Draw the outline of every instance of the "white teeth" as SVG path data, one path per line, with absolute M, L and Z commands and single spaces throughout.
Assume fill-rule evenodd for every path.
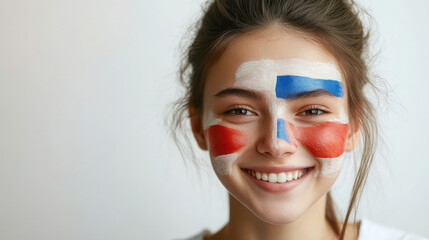
M 281 183 L 282 183 L 286 182 L 287 178 L 285 173 L 279 173 L 277 177 L 277 181 Z
M 268 177 L 266 173 L 262 173 L 262 179 L 263 181 L 267 181 L 268 179 Z
M 298 179 L 299 175 L 299 172 L 297 171 L 295 171 L 293 175 L 293 179 L 296 179 L 294 180 Z
M 283 183 L 299 179 L 300 178 L 309 170 L 307 169 L 300 171 L 287 172 L 287 173 L 283 172 L 277 173 L 270 173 L 254 171 L 250 170 L 246 170 L 247 173 L 252 176 L 259 180 L 260 180 L 272 183 Z
M 268 177 L 268 181 L 272 183 L 278 182 L 277 181 L 277 175 L 274 173 L 270 173 Z

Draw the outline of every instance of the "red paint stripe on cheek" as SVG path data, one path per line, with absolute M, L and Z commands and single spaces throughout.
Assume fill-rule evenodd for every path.
M 240 131 L 235 129 L 229 128 L 219 125 L 214 125 L 209 127 L 206 131 L 208 137 L 209 143 L 210 155 L 216 157 L 216 156 L 230 154 L 238 151 L 244 146 L 246 142 L 246 138 L 244 134 Z
M 327 122 L 308 127 L 297 127 L 290 124 L 292 130 L 296 139 L 306 148 L 312 153 L 312 155 L 318 158 L 334 158 L 339 156 L 344 153 L 345 149 L 345 145 L 348 129 L 348 125 L 336 122 Z

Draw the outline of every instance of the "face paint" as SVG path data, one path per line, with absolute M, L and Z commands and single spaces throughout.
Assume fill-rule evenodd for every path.
M 306 127 L 297 127 L 290 123 L 287 124 L 295 139 L 301 143 L 321 164 L 320 170 L 314 172 L 314 176 L 329 176 L 334 173 L 335 173 L 341 169 L 344 157 L 345 144 L 348 131 L 348 124 L 345 124 L 338 122 L 331 121 Z
M 314 172 L 314 176 L 336 176 L 331 174 L 338 172 L 341 169 L 344 158 L 345 146 L 348 129 L 348 124 L 344 124 L 340 122 L 332 121 L 306 127 L 297 127 L 291 126 L 294 135 L 303 146 L 316 157 L 321 164 L 320 170 Z
M 237 159 L 238 155 L 237 152 L 244 146 L 246 141 L 243 133 L 238 130 L 219 125 L 222 120 L 215 117 L 212 111 L 208 111 L 204 117 L 203 126 L 208 140 L 210 155 L 213 159 L 213 165 L 216 172 L 221 175 L 228 175 L 231 173 L 233 162 Z
M 203 125 L 203 129 L 207 130 L 210 126 L 219 124 L 221 121 L 220 119 L 216 118 L 215 117 L 212 111 L 208 111 L 204 116 Z
M 234 86 L 239 87 L 256 90 L 264 93 L 269 103 L 269 112 L 273 121 L 272 123 L 273 128 L 271 132 L 272 140 L 275 149 L 277 146 L 277 118 L 283 114 L 286 107 L 286 102 L 276 97 L 275 93 L 276 83 L 274 80 L 277 76 L 278 72 L 278 68 L 277 61 L 262 59 L 264 60 L 252 61 L 246 62 L 240 65 L 235 74 L 236 80 Z
M 283 76 L 277 76 L 276 93 L 277 97 L 285 99 L 292 98 L 296 97 L 303 93 L 312 91 L 317 90 L 324 90 L 330 93 L 334 96 L 339 97 L 344 97 L 343 84 L 335 80 L 318 79 L 306 77 L 290 75 L 285 75 Z
M 246 139 L 244 134 L 238 130 L 230 128 L 220 125 L 213 125 L 206 130 L 206 134 L 208 138 L 209 142 L 210 155 L 214 158 L 214 165 L 215 169 L 219 174 L 223 175 L 227 175 L 231 173 L 231 168 L 233 163 L 237 157 L 237 152 L 246 144 Z
M 313 156 L 317 158 L 335 158 L 341 156 L 344 152 L 345 146 L 345 142 L 348 130 L 348 125 L 336 122 L 323 122 L 325 123 L 317 124 L 312 126 L 306 127 L 299 127 L 292 125 L 294 124 L 289 123 L 290 128 L 291 128 L 295 138 L 305 147 L 306 147 Z
M 334 64 L 315 62 L 299 59 L 291 59 L 287 60 L 261 60 L 245 62 L 238 69 L 236 73 L 236 82 L 233 86 L 253 89 L 259 91 L 264 92 L 268 102 L 270 103 L 269 108 L 272 121 L 273 130 L 272 132 L 273 144 L 276 144 L 278 138 L 292 144 L 285 126 L 290 126 L 295 138 L 316 158 L 321 162 L 321 168 L 318 174 L 323 175 L 328 175 L 339 170 L 341 168 L 348 126 L 347 125 L 348 121 L 347 116 L 343 108 L 338 119 L 332 119 L 326 123 L 318 124 L 308 127 L 296 127 L 281 118 L 286 107 L 286 101 L 282 99 L 294 98 L 306 93 L 319 90 L 325 91 L 336 97 L 344 97 L 344 87 L 340 80 L 342 76 Z
M 279 138 L 284 140 L 289 143 L 291 143 L 291 142 L 288 135 L 285 127 L 285 123 L 284 119 L 279 118 L 278 120 L 277 118 L 277 138 Z
M 270 113 L 273 123 L 272 136 L 274 147 L 277 148 L 278 129 L 278 121 L 284 113 L 286 106 L 286 102 L 281 97 L 277 96 L 277 92 L 283 92 L 292 91 L 296 93 L 311 89 L 319 89 L 324 86 L 326 88 L 331 85 L 339 85 L 341 90 L 337 89 L 337 93 L 342 92 L 342 83 L 338 81 L 332 81 L 329 83 L 323 82 L 327 79 L 333 79 L 337 80 L 341 79 L 341 75 L 334 64 L 317 62 L 300 59 L 276 60 L 263 59 L 261 60 L 249 61 L 240 65 L 235 74 L 236 80 L 234 86 L 257 90 L 265 93 L 268 99 Z M 295 76 L 294 80 L 290 86 L 285 86 L 286 81 L 280 76 L 289 76 Z M 299 84 L 301 79 L 307 79 L 307 87 L 303 87 L 303 83 Z M 311 82 L 316 79 L 319 80 L 317 85 Z

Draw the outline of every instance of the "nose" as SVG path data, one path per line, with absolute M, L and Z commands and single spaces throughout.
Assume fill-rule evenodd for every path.
M 289 126 L 285 120 L 281 118 L 278 118 L 277 121 L 272 121 L 270 128 L 271 131 L 267 131 L 265 130 L 263 136 L 260 142 L 258 142 L 257 149 L 260 153 L 268 157 L 277 158 L 284 157 L 282 156 L 290 155 L 296 152 L 298 147 L 295 139 L 292 134 L 292 132 Z

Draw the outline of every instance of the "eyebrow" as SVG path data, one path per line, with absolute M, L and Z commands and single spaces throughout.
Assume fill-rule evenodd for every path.
M 295 100 L 300 99 L 317 97 L 324 96 L 334 97 L 337 98 L 332 93 L 326 90 L 322 89 L 318 89 L 316 90 L 301 92 L 287 99 Z
M 215 97 L 220 98 L 231 96 L 235 96 L 253 99 L 258 100 L 262 100 L 263 97 L 262 96 L 260 93 L 250 90 L 238 88 L 227 88 L 223 90 L 222 90 L 214 95 Z
M 328 79 L 320 79 L 301 76 L 291 75 L 284 75 L 280 76 L 277 76 L 276 89 L 276 96 L 283 99 L 293 98 L 302 93 L 312 92 L 314 91 L 323 90 L 335 97 L 344 97 L 344 86 L 340 81 Z

